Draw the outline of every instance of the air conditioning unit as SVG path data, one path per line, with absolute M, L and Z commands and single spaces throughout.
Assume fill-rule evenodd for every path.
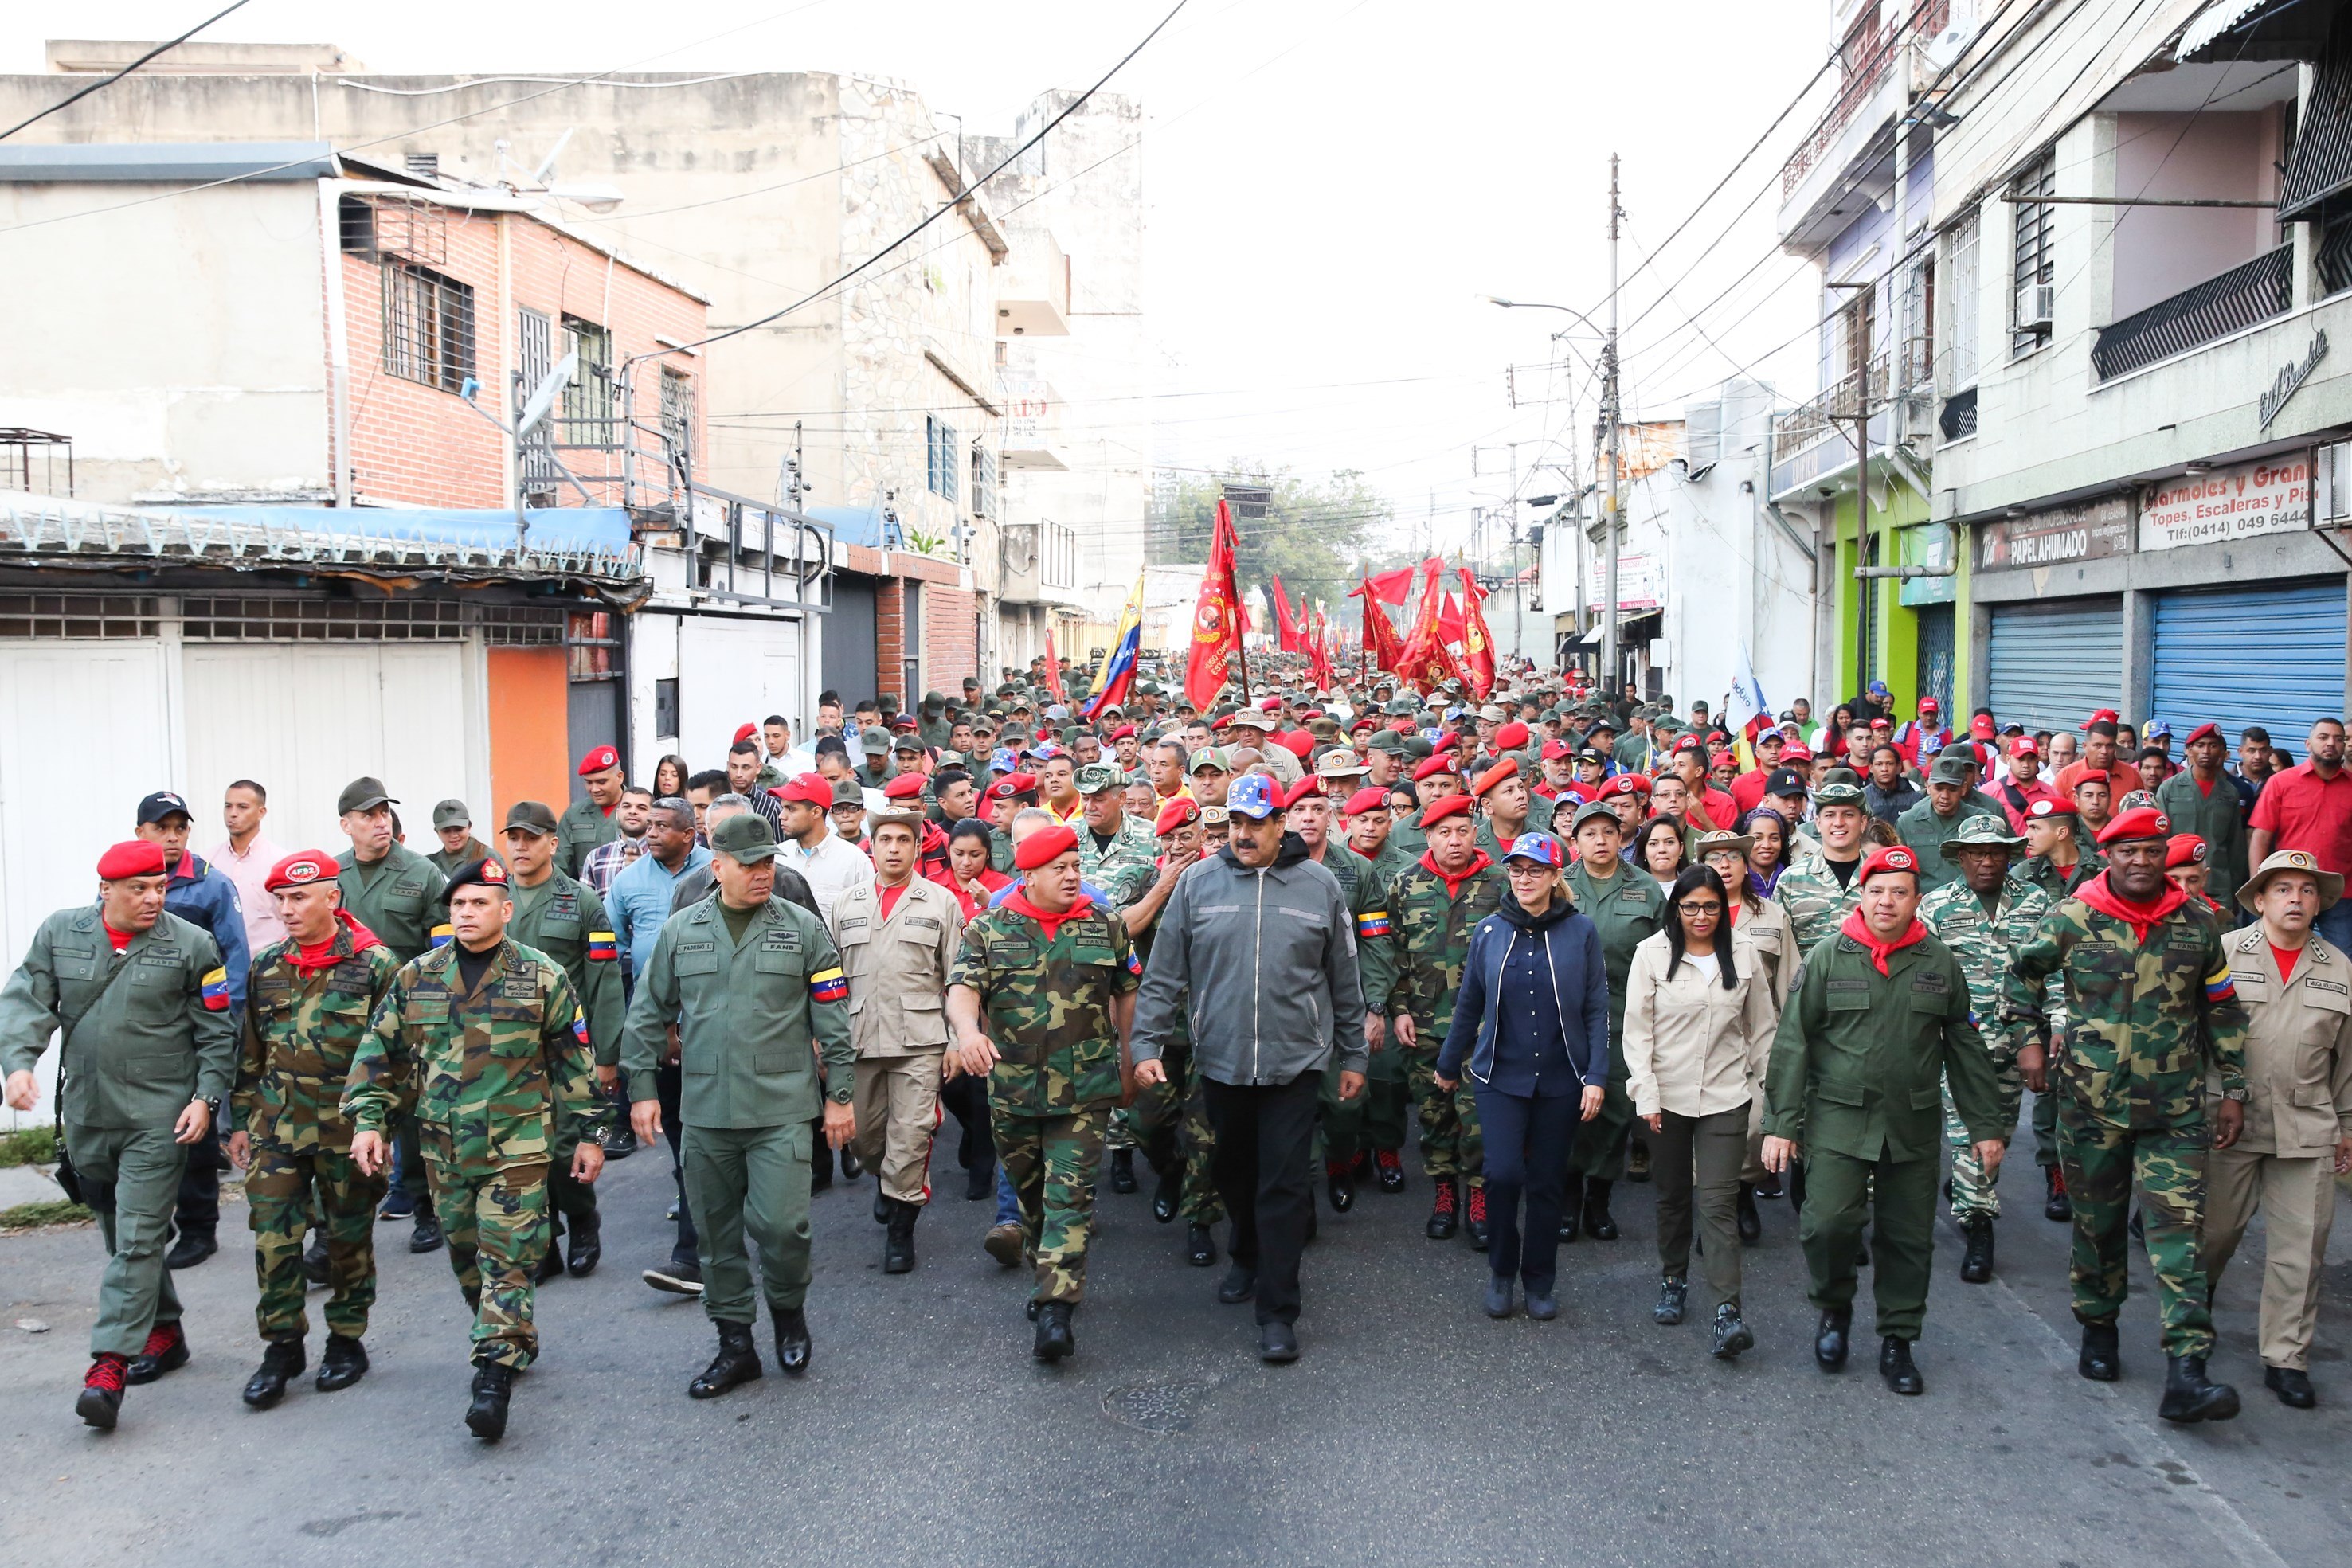
M 2321 527 L 2342 527 L 2352 523 L 2352 441 L 2341 441 L 2320 446 L 2315 453 L 2313 492 L 2313 524 Z
M 2054 284 L 2031 283 L 2020 286 L 2016 298 L 2016 329 L 2021 331 L 2049 332 L 2053 328 L 2054 310 Z

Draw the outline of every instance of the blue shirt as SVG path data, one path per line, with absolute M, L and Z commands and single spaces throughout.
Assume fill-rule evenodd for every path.
M 1080 893 L 1098 906 L 1107 909 L 1112 908 L 1112 902 L 1103 891 L 1090 883 L 1082 880 Z M 991 895 L 987 908 L 999 907 L 1024 885 L 1021 879 L 1014 880 Z
M 711 852 L 698 844 L 692 847 L 674 874 L 649 850 L 615 876 L 604 899 L 616 936 L 627 954 L 630 974 L 640 973 L 650 957 L 656 939 L 670 915 L 673 894 L 678 879 L 711 862 Z
M 1550 963 L 1543 938 L 1512 927 L 1497 976 L 1495 993 L 1486 999 L 1496 1017 L 1496 1035 L 1492 1087 L 1510 1094 L 1533 1095 L 1540 1082 L 1556 1092 L 1565 1092 L 1572 1079 L 1579 1092 L 1582 1086 L 1576 1066 L 1568 1059 L 1559 1008 L 1554 997 Z

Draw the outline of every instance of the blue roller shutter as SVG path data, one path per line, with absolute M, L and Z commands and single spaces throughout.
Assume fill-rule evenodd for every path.
M 2122 606 L 2120 596 L 1996 605 L 1991 608 L 1988 703 L 2000 723 L 2019 723 L 2028 729 L 2073 730 L 2098 707 L 2120 708 L 2122 690 Z
M 2347 586 L 2343 577 L 2258 588 L 2182 591 L 2159 596 L 2155 605 L 2152 701 L 2155 716 L 2169 724 L 2177 739 L 2204 722 L 2219 722 L 2233 747 L 2245 724 L 2258 724 L 2269 730 L 2274 742 L 2303 758 L 2305 737 L 2315 718 L 2344 715 L 2347 670 Z

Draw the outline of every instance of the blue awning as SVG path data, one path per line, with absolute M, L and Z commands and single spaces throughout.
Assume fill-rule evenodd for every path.
M 431 542 L 491 549 L 513 548 L 518 517 L 510 510 L 388 507 L 338 507 L 255 505 L 223 505 L 176 508 L 194 515 L 217 517 L 249 524 L 346 537 Z M 525 549 L 548 553 L 597 553 L 617 556 L 628 551 L 633 538 L 627 512 L 619 508 L 551 507 L 528 510 Z
M 808 517 L 831 527 L 838 542 L 875 549 L 883 549 L 883 529 L 882 508 L 879 503 L 869 503 L 864 506 L 823 505 L 807 507 L 804 511 Z
M 219 142 L 106 143 L 0 146 L 0 183 L 205 183 L 225 180 L 296 182 L 331 177 L 337 172 L 331 144 L 323 141 L 223 141 Z

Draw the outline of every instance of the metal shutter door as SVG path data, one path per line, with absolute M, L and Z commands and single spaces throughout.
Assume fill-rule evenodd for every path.
M 2017 722 L 2029 729 L 2074 729 L 2099 707 L 2120 707 L 2122 691 L 2122 603 L 2118 597 L 1996 605 L 1991 613 L 1988 702 L 2000 723 Z
M 2342 578 L 2258 589 L 2186 591 L 2163 595 L 2156 601 L 2152 699 L 2155 716 L 2169 723 L 2177 738 L 2206 721 L 2221 724 L 2232 745 L 2246 724 L 2259 724 L 2269 730 L 2274 742 L 2303 756 L 2303 740 L 2315 718 L 2344 714 L 2347 668 L 2347 587 Z

